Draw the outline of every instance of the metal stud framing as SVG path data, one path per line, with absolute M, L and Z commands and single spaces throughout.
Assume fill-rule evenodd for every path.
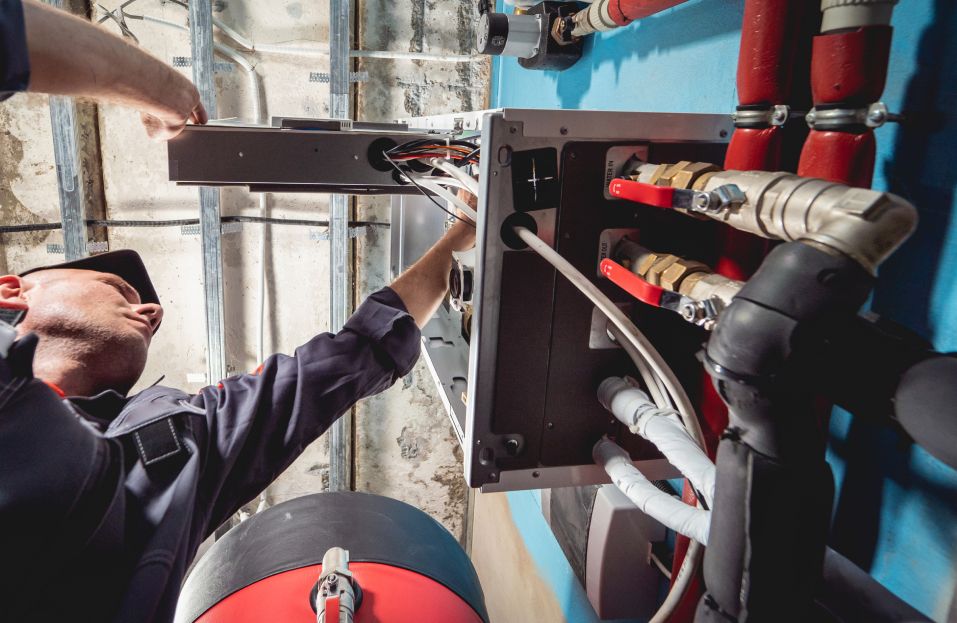
M 218 188 L 201 187 L 199 191 L 200 203 L 200 221 L 207 334 L 207 379 L 210 384 L 226 377 L 225 327 L 224 322 L 224 291 L 222 261 L 220 197 Z M 211 0 L 189 0 L 189 15 L 192 56 L 193 79 L 199 91 L 201 100 L 211 117 L 215 118 L 217 109 L 214 78 L 212 14 Z
M 347 320 L 350 297 L 349 289 L 348 216 L 350 196 L 337 194 L 330 197 L 330 326 L 330 330 L 337 333 Z M 350 57 L 351 41 L 350 0 L 330 0 L 330 116 L 339 119 L 350 119 Z M 332 425 L 330 439 L 330 456 L 329 487 L 331 491 L 351 490 L 352 468 L 351 454 L 352 440 L 352 415 L 350 410 Z

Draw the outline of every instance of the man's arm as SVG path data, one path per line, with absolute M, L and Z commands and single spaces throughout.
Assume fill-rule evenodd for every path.
M 61 95 L 88 97 L 103 101 L 130 106 L 141 111 L 148 134 L 155 138 L 168 139 L 180 133 L 187 122 L 204 123 L 208 120 L 195 86 L 176 70 L 137 47 L 76 16 L 34 0 L 23 0 L 23 11 L 30 68 L 29 91 Z
M 469 250 L 475 244 L 475 226 L 461 219 L 455 223 L 442 239 L 390 286 L 399 296 L 419 327 L 424 327 L 441 303 L 448 289 L 448 281 L 452 263 L 452 252 Z
M 204 456 L 200 497 L 209 505 L 202 522 L 209 530 L 217 526 L 269 484 L 311 443 L 358 400 L 385 390 L 413 367 L 420 351 L 421 335 L 416 325 L 425 325 L 445 294 L 453 250 L 469 249 L 474 241 L 474 226 L 459 222 L 432 249 L 390 287 L 372 294 L 356 311 L 338 334 L 320 334 L 299 348 L 293 357 L 278 354 L 266 360 L 259 374 L 235 376 L 202 391 L 192 402 L 206 410 L 207 431 L 196 431 Z

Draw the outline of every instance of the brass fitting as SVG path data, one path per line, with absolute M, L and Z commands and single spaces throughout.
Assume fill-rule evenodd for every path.
M 674 262 L 661 273 L 660 284 L 665 289 L 675 292 L 679 292 L 681 284 L 691 275 L 701 273 L 702 275 L 706 271 L 710 272 L 709 267 L 702 263 L 682 258 L 679 258 L 678 261 Z
M 669 186 L 673 188 L 691 189 L 700 178 L 707 174 L 714 174 L 722 169 L 712 163 L 681 161 L 672 165 L 659 165 L 665 169 L 653 180 L 649 182 L 660 186 Z

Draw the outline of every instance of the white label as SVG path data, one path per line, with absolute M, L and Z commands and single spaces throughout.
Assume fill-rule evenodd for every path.
M 606 199 L 610 200 L 615 198 L 609 192 L 609 186 L 612 180 L 622 175 L 625 166 L 630 160 L 635 159 L 645 162 L 648 157 L 648 145 L 633 145 L 631 146 L 618 146 L 610 148 L 606 154 L 605 163 L 604 185 L 603 192 Z

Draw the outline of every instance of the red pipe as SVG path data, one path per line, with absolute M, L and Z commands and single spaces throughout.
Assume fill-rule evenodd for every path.
M 798 174 L 805 177 L 818 178 L 864 188 L 870 188 L 875 161 L 876 143 L 873 131 L 869 130 L 859 134 L 835 131 L 813 131 L 809 134 L 802 153 Z
M 740 106 L 769 109 L 777 104 L 792 104 L 792 90 L 798 50 L 802 50 L 801 39 L 805 35 L 809 4 L 806 0 L 746 0 L 745 4 L 737 76 L 737 87 Z M 726 169 L 743 170 L 776 170 L 780 168 L 785 147 L 783 127 L 767 124 L 762 127 L 736 128 L 729 145 L 724 165 Z M 747 280 L 761 263 L 768 250 L 768 242 L 755 236 L 725 226 L 719 233 L 718 256 L 714 269 L 728 278 Z M 702 375 L 700 410 L 705 422 L 705 435 L 709 453 L 713 458 L 720 435 L 727 426 L 728 418 L 726 407 L 712 386 L 710 377 Z M 704 592 L 704 583 L 699 574 L 669 623 L 692 622 L 697 604 Z M 676 539 L 676 550 L 672 568 L 674 577 L 683 560 L 688 544 L 687 539 L 679 535 Z M 694 497 L 690 486 L 686 481 L 682 497 Z
M 811 83 L 815 106 L 821 108 L 863 108 L 879 99 L 885 86 L 892 33 L 891 26 L 878 25 L 822 34 L 814 38 Z M 802 151 L 798 173 L 803 176 L 820 178 L 861 187 L 870 187 L 876 155 L 876 143 L 872 128 L 850 127 L 840 131 L 811 131 Z
M 682 3 L 688 0 L 614 0 L 607 2 L 608 13 L 617 26 L 625 26 L 632 22 L 660 12 Z

